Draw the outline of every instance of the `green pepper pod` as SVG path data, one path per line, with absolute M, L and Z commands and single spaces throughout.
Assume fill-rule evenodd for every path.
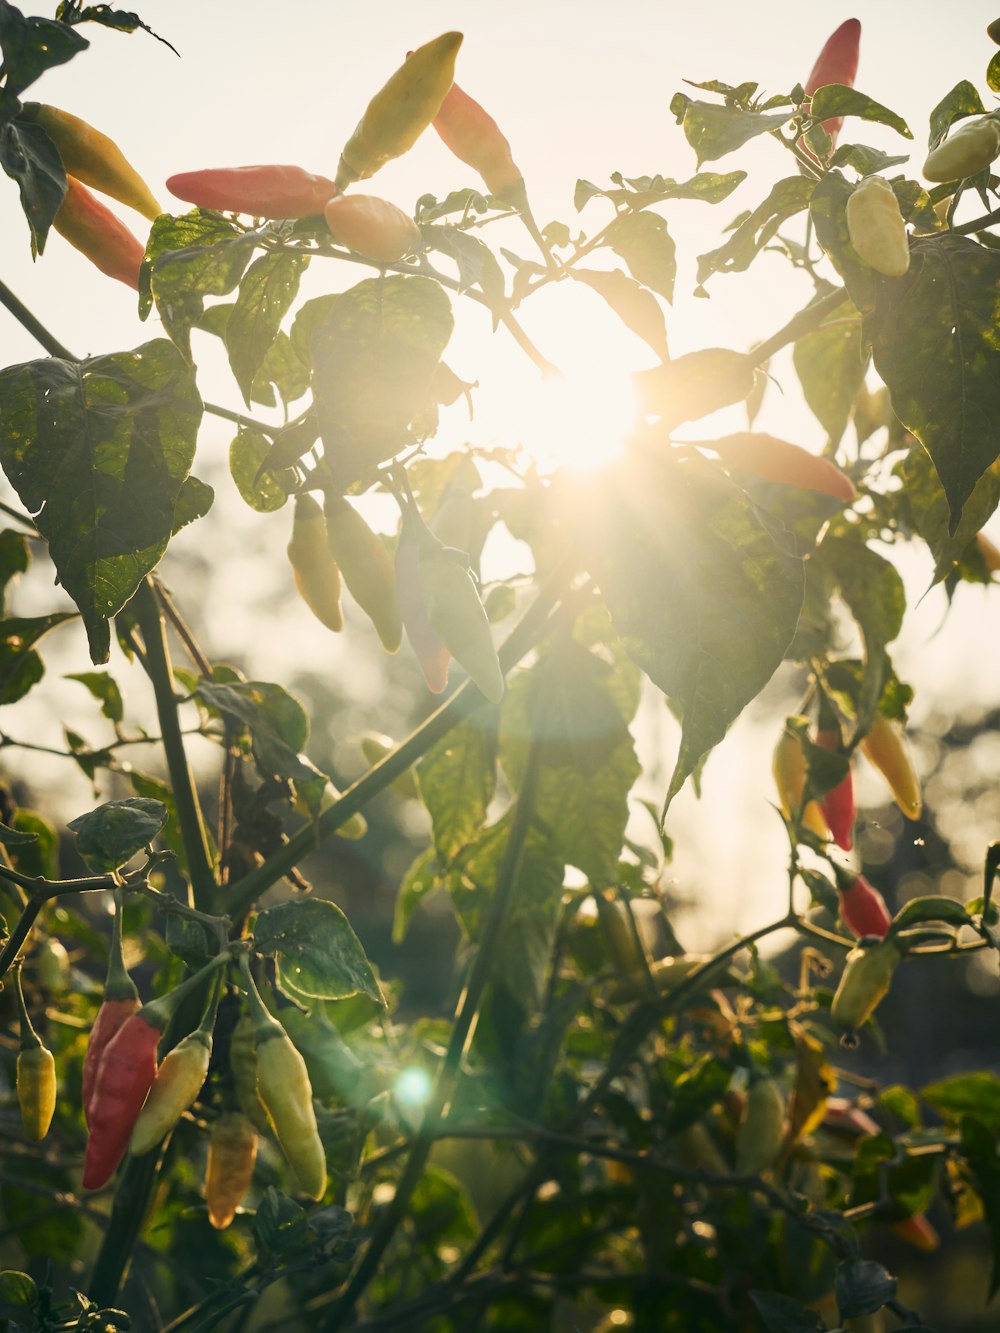
M 867 945 L 861 943 L 849 953 L 844 970 L 832 1002 L 831 1015 L 835 1024 L 846 1031 L 853 1031 L 865 1023 L 889 991 L 893 974 L 903 956 L 901 949 L 894 939 L 886 938 Z

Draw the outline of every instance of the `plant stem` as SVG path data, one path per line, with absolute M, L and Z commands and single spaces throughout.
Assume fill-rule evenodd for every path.
M 405 740 L 375 765 L 314 822 L 302 829 L 261 865 L 234 884 L 226 896 L 225 909 L 234 920 L 239 920 L 244 912 L 324 839 L 332 834 L 429 750 L 431 746 L 484 703 L 483 696 L 471 680 L 467 680 Z M 572 571 L 572 562 L 567 559 L 557 567 L 530 607 L 498 651 L 500 663 L 505 675 L 544 634 L 552 611 L 564 594 Z
M 488 916 L 470 974 L 460 998 L 449 1043 L 421 1128 L 414 1142 L 392 1200 L 373 1235 L 359 1265 L 323 1327 L 331 1333 L 341 1328 L 378 1270 L 381 1259 L 406 1214 L 413 1192 L 422 1177 L 441 1122 L 448 1112 L 460 1071 L 461 1062 L 473 1033 L 523 859 L 526 840 L 534 814 L 535 793 L 540 765 L 541 747 L 537 740 L 531 741 L 509 833 Z M 534 709 L 536 722 L 543 706 L 541 693 Z M 533 725 L 532 734 L 537 735 L 538 727 Z
M 216 884 L 209 857 L 207 837 L 196 790 L 187 761 L 174 691 L 174 684 L 164 624 L 151 580 L 147 577 L 140 586 L 131 604 L 135 612 L 147 651 L 146 668 L 153 686 L 163 743 L 188 864 L 194 900 L 193 907 L 212 913 L 215 904 Z
M 832 292 L 812 302 L 797 314 L 785 325 L 769 338 L 753 347 L 750 354 L 758 366 L 769 360 L 774 353 L 816 328 L 835 310 L 849 298 L 845 288 L 837 288 Z
M 113 1306 L 123 1277 L 134 1249 L 157 1177 L 163 1149 L 136 1157 L 129 1157 L 116 1190 L 107 1228 L 92 1272 L 88 1293 L 89 1298 L 101 1307 Z

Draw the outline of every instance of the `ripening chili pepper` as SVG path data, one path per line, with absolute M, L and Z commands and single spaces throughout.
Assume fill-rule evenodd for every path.
M 82 1087 L 82 1102 L 85 1121 L 89 1124 L 89 1110 L 95 1084 L 97 1070 L 106 1047 L 125 1021 L 138 1010 L 140 1002 L 138 992 L 126 969 L 122 949 L 122 908 L 119 896 L 116 902 L 103 1002 L 91 1031 L 83 1066 Z
M 325 1153 L 319 1136 L 312 1098 L 312 1090 L 305 1062 L 282 1026 L 266 1010 L 246 966 L 245 971 L 257 1052 L 258 1090 L 267 1111 L 274 1133 L 303 1193 L 317 1201 L 324 1195 L 327 1177 Z
M 205 1194 L 210 1224 L 218 1230 L 226 1229 L 234 1218 L 238 1205 L 248 1190 L 253 1176 L 258 1146 L 258 1133 L 246 1115 L 235 1111 L 221 1114 L 213 1127 L 209 1142 L 206 1171 Z
M 20 1042 L 16 1065 L 16 1087 L 24 1132 L 29 1139 L 40 1142 L 46 1135 L 52 1120 L 56 1103 L 56 1081 L 55 1062 L 51 1051 L 45 1047 L 30 1021 L 25 1005 L 19 966 L 14 969 L 15 993 L 20 1023 Z
M 513 160 L 509 143 L 490 114 L 457 84 L 453 83 L 432 123 L 441 139 L 454 155 L 475 170 L 482 178 L 490 194 L 515 206 L 520 206 L 525 200 L 523 175 Z
M 35 951 L 33 958 L 38 980 L 44 990 L 51 994 L 64 994 L 70 985 L 70 968 L 69 955 L 64 945 L 56 938 L 50 937 L 42 940 Z
M 845 851 L 853 848 L 853 834 L 856 812 L 852 774 L 849 768 L 844 778 L 833 788 L 825 793 L 820 802 L 822 813 L 830 829 L 834 842 Z M 816 744 L 833 751 L 839 751 L 841 747 L 841 736 L 838 726 L 820 726 L 815 738 Z
M 910 263 L 910 251 L 904 222 L 896 196 L 889 182 L 878 176 L 869 176 L 857 185 L 847 200 L 846 217 L 849 239 L 859 258 L 872 269 L 888 277 L 901 277 L 908 271 Z
M 927 180 L 942 183 L 959 180 L 975 175 L 991 164 L 1000 154 L 1000 123 L 992 116 L 965 118 L 931 151 L 924 164 L 923 173 Z
M 677 1136 L 677 1143 L 683 1162 L 714 1175 L 727 1175 L 732 1173 L 730 1168 L 706 1125 L 700 1119 L 689 1126 Z
M 860 749 L 885 778 L 901 811 L 911 820 L 919 819 L 922 809 L 922 795 L 901 722 L 878 713 L 868 733 L 860 742 Z
M 876 1135 L 882 1132 L 877 1122 L 865 1111 L 844 1097 L 829 1097 L 826 1101 L 823 1129 L 855 1135 Z
M 902 953 L 896 941 L 891 937 L 869 944 L 861 943 L 848 954 L 845 967 L 831 1005 L 831 1016 L 835 1024 L 844 1030 L 853 1031 L 859 1027 L 871 1016 L 890 988 L 893 975 L 902 958 Z
M 488 618 L 464 553 L 445 547 L 431 534 L 431 542 L 422 544 L 418 558 L 419 581 L 427 618 L 454 659 L 462 665 L 489 702 L 498 703 L 504 694 L 505 682 L 493 641 Z
M 421 234 L 417 225 L 407 214 L 390 202 L 375 196 L 356 194 L 350 194 L 331 198 L 324 208 L 324 215 L 334 240 L 351 250 L 370 259 L 385 263 L 393 262 L 414 251 L 421 242 Z
M 183 1113 L 191 1106 L 206 1081 L 212 1050 L 212 1033 L 217 1013 L 219 993 L 217 989 L 198 1028 L 180 1041 L 164 1058 L 133 1128 L 129 1146 L 134 1155 L 143 1155 L 155 1147 L 177 1123 Z
M 259 1131 L 266 1131 L 269 1126 L 267 1113 L 259 1094 L 257 1082 L 257 1060 L 253 1021 L 248 1013 L 244 1013 L 237 1022 L 230 1037 L 229 1060 L 234 1089 L 242 1112 Z
M 700 442 L 698 447 L 707 447 L 718 453 L 725 465 L 744 469 L 770 481 L 823 493 L 848 503 L 856 498 L 856 489 L 849 477 L 827 459 L 817 456 L 798 446 L 767 434 L 751 432 L 740 432 L 720 439 Z
M 95 265 L 102 272 L 137 290 L 139 271 L 144 255 L 144 247 L 120 220 L 93 196 L 87 188 L 69 175 L 65 195 L 53 223 L 56 230 Z
M 421 583 L 419 561 L 423 521 L 408 511 L 404 513 L 395 558 L 395 573 L 402 619 L 406 634 L 423 673 L 428 687 L 433 693 L 440 693 L 446 688 L 451 654 L 428 617 Z
M 875 937 L 882 938 L 888 933 L 891 917 L 882 895 L 861 876 L 841 872 L 837 874 L 840 916 L 846 926 L 856 937 Z
M 748 1089 L 745 1113 L 736 1134 L 736 1169 L 738 1174 L 756 1174 L 769 1168 L 776 1160 L 780 1152 L 784 1134 L 785 1104 L 778 1081 L 769 1077 L 764 1077 L 756 1080 Z
M 272 219 L 294 219 L 322 214 L 325 204 L 337 194 L 335 182 L 321 175 L 316 175 L 294 165 L 271 164 L 209 169 L 174 174 L 166 181 L 167 188 L 178 198 L 202 208 Z
M 437 114 L 444 98 L 453 83 L 455 60 L 464 36 L 458 32 L 447 32 L 416 49 L 372 99 L 342 152 L 336 178 L 337 189 L 343 190 L 353 181 L 370 177 L 386 162 L 408 151 Z
M 825 43 L 804 86 L 804 90 L 809 97 L 820 88 L 832 84 L 838 84 L 853 88 L 858 68 L 861 30 L 860 20 L 849 19 L 839 26 Z M 822 122 L 823 128 L 834 144 L 843 123 L 843 117 L 835 117 Z
M 372 621 L 386 650 L 391 653 L 398 651 L 402 638 L 402 623 L 393 562 L 383 541 L 368 525 L 359 513 L 344 497 L 327 492 L 324 509 L 328 550 L 338 567 L 348 590 Z
M 779 739 L 773 755 L 772 770 L 782 810 L 787 819 L 800 818 L 802 824 L 823 841 L 829 841 L 832 835 L 819 803 L 814 800 L 809 801 L 802 810 L 802 802 L 807 774 L 806 760 L 801 740 L 797 733 L 787 728 Z
M 893 1232 L 916 1248 L 926 1253 L 934 1252 L 941 1244 L 939 1235 L 924 1213 L 920 1213 L 889 1223 Z
M 295 497 L 295 506 L 292 535 L 286 551 L 293 570 L 296 588 L 310 610 L 326 627 L 336 632 L 342 631 L 344 623 L 340 599 L 341 579 L 340 571 L 328 548 L 326 525 L 321 507 L 311 495 L 301 493 Z
M 22 115 L 38 124 L 55 144 L 67 174 L 153 220 L 163 211 L 146 183 L 125 157 L 115 142 L 80 118 L 47 104 L 25 103 Z
M 229 954 L 222 954 L 168 994 L 143 1006 L 124 1023 L 108 1044 L 99 1063 L 90 1104 L 90 1129 L 84 1165 L 83 1184 L 86 1189 L 99 1189 L 113 1174 L 124 1155 L 133 1128 L 157 1073 L 157 1048 L 165 1027 L 176 1008 L 190 991 L 202 986 L 207 975 L 226 962 Z

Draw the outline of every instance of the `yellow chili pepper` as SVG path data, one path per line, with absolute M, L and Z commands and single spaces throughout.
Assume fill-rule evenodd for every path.
M 23 112 L 45 131 L 56 146 L 67 173 L 85 184 L 134 209 L 152 221 L 164 212 L 146 183 L 125 157 L 115 142 L 80 118 L 47 104 L 28 103 Z
M 328 548 L 326 525 L 319 503 L 307 494 L 296 495 L 292 535 L 287 550 L 298 592 L 314 615 L 328 628 L 336 632 L 342 631 L 344 623 L 340 600 L 341 578 L 339 569 Z

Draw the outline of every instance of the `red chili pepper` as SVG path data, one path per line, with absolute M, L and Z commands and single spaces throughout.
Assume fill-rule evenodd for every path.
M 839 886 L 840 915 L 845 924 L 856 937 L 875 936 L 882 938 L 888 933 L 891 917 L 882 895 L 865 880 L 864 876 L 858 875 L 844 887 Z
M 138 992 L 125 967 L 122 949 L 121 924 L 121 907 L 119 903 L 115 913 L 103 1002 L 91 1031 L 83 1066 L 82 1101 L 85 1120 L 89 1124 L 89 1105 L 93 1094 L 97 1072 L 105 1049 L 121 1027 L 138 1009 L 140 1002 Z
M 853 846 L 853 833 L 856 811 L 852 776 L 850 768 L 841 782 L 822 797 L 821 808 L 836 844 L 844 850 L 851 850 Z M 816 743 L 830 750 L 839 750 L 841 745 L 840 729 L 821 727 L 816 736 Z
M 104 273 L 137 290 L 139 271 L 144 255 L 144 246 L 114 214 L 96 199 L 88 189 L 73 177 L 68 176 L 66 193 L 53 222 L 54 228 Z
M 861 25 L 858 19 L 849 19 L 839 26 L 824 45 L 804 87 L 805 92 L 810 95 L 820 88 L 833 83 L 853 87 L 858 67 Z M 835 117 L 822 122 L 823 128 L 830 138 L 831 143 L 835 143 L 843 122 L 843 117 Z
M 522 202 L 524 193 L 523 176 L 513 160 L 509 143 L 490 114 L 454 82 L 432 123 L 439 136 L 454 155 L 478 172 L 492 195 L 515 204 Z
M 90 1134 L 87 1145 L 83 1177 L 84 1189 L 98 1189 L 110 1179 L 124 1155 L 134 1124 L 157 1073 L 157 1049 L 162 1033 L 162 1026 L 148 1021 L 141 1010 L 125 1021 L 106 1048 L 98 1070 L 89 1110 Z
M 766 434 L 754 432 L 740 432 L 717 440 L 698 441 L 699 446 L 713 449 L 727 466 L 742 468 L 767 480 L 823 493 L 848 503 L 856 498 L 857 493 L 853 481 L 829 460 L 810 453 L 799 446 Z
M 338 193 L 335 183 L 326 177 L 313 174 L 295 165 L 259 165 L 229 168 L 218 168 L 175 174 L 166 181 L 167 188 L 178 198 L 202 208 L 269 218 L 299 218 L 322 213 L 326 203 Z

